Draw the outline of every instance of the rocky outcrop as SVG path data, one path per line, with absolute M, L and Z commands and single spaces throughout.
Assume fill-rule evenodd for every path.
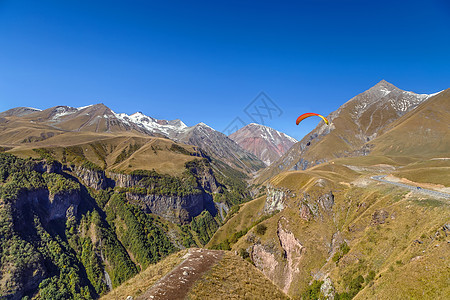
M 335 296 L 335 290 L 331 280 L 328 276 L 324 280 L 324 281 L 320 288 L 321 293 L 326 300 L 334 300 Z
M 44 221 L 47 222 L 62 218 L 70 218 L 76 215 L 78 207 L 81 200 L 81 196 L 79 191 L 60 193 L 53 195 L 46 189 L 41 189 L 37 190 L 22 192 L 14 203 L 16 209 L 21 212 L 28 212 L 31 208 L 40 214 Z
M 81 196 L 79 192 L 74 192 L 70 193 L 64 193 L 53 195 L 50 194 L 49 198 L 48 211 L 48 221 L 53 220 L 61 218 L 66 218 L 68 219 L 76 216 L 78 206 L 81 200 Z
M 320 196 L 318 199 L 319 204 L 322 208 L 324 210 L 328 212 L 330 212 L 334 204 L 334 196 L 332 192 L 331 191 L 327 193 Z
M 313 215 L 310 209 L 307 204 L 302 203 L 300 209 L 300 217 L 306 221 L 310 221 L 313 217 Z
M 309 221 L 314 218 L 318 218 L 323 219 L 323 213 L 328 214 L 332 213 L 332 209 L 334 205 L 334 195 L 331 190 L 330 192 L 321 195 L 317 197 L 313 197 L 308 193 L 303 193 L 299 210 L 300 212 L 300 217 L 305 220 Z
M 105 189 L 108 187 L 108 179 L 106 176 L 104 171 L 98 170 L 94 170 L 82 167 L 74 166 L 73 171 L 76 175 L 76 176 L 80 178 L 85 185 L 90 187 L 96 190 Z
M 255 244 L 252 249 L 252 260 L 257 268 L 263 272 L 267 277 L 273 280 L 275 277 L 276 273 L 275 271 L 278 265 L 278 262 L 272 250 L 269 248 L 260 244 Z
M 295 277 L 300 271 L 299 267 L 300 263 L 303 258 L 306 249 L 294 235 L 292 232 L 287 229 L 288 221 L 283 217 L 278 221 L 277 230 L 277 239 L 276 244 L 271 241 L 264 243 L 253 238 L 247 240 L 255 244 L 251 248 L 251 257 L 256 267 L 260 270 L 287 294 Z
M 221 186 L 217 181 L 213 174 L 212 168 L 208 167 L 200 167 L 202 168 L 197 168 L 191 169 L 191 171 L 196 177 L 198 182 L 206 192 L 215 193 L 219 192 Z
M 206 191 L 211 193 L 215 193 L 219 191 L 221 186 L 217 181 L 215 177 L 211 168 L 204 166 L 190 168 L 190 172 L 195 176 L 197 180 L 199 185 Z M 127 188 L 132 187 L 139 186 L 139 181 L 145 177 L 141 175 L 128 174 L 120 173 L 108 173 L 108 175 L 111 179 L 113 185 L 119 187 Z
M 214 217 L 217 213 L 217 209 L 214 204 L 211 194 L 220 191 L 221 186 L 217 181 L 209 164 L 200 161 L 191 164 L 186 167 L 192 176 L 194 176 L 200 188 L 193 193 L 188 195 L 154 194 L 137 194 L 130 191 L 126 193 L 127 199 L 131 202 L 142 207 L 146 212 L 158 215 L 177 224 L 184 224 L 191 221 L 193 217 L 198 215 L 206 208 Z M 147 189 L 147 187 L 140 181 L 148 175 L 109 173 L 108 175 L 112 178 L 112 182 L 118 187 L 126 188 L 141 187 Z
M 371 225 L 375 225 L 384 224 L 386 219 L 388 218 L 389 214 L 386 210 L 382 209 L 380 210 L 376 210 L 372 215 Z
M 115 186 L 120 187 L 126 188 L 129 187 L 137 186 L 139 182 L 143 177 L 144 176 L 136 175 L 132 175 L 120 173 L 108 173 L 108 174 L 114 183 Z
M 328 254 L 330 259 L 339 249 L 340 245 L 344 243 L 345 241 L 341 233 L 342 232 L 335 232 L 332 236 L 331 242 L 329 245 L 329 250 Z
M 267 193 L 266 200 L 264 208 L 264 212 L 267 213 L 271 213 L 276 211 L 280 211 L 284 209 L 286 205 L 286 201 L 292 194 L 292 193 L 289 189 L 283 188 L 278 188 L 273 186 L 269 184 L 267 187 Z
M 278 222 L 278 226 L 277 233 L 280 243 L 280 244 L 284 251 L 284 255 L 287 261 L 284 271 L 284 278 L 285 278 L 283 290 L 286 294 L 289 289 L 294 278 L 295 274 L 299 272 L 299 268 L 298 267 L 301 259 L 302 259 L 305 248 L 300 242 L 294 235 L 293 233 L 283 228 L 282 223 L 288 221 L 283 218 Z
M 62 164 L 56 161 L 49 162 L 44 160 L 36 163 L 35 162 L 34 169 L 35 171 L 41 173 L 61 173 L 62 171 Z
M 148 213 L 152 213 L 160 216 L 172 222 L 179 224 L 184 224 L 190 222 L 192 218 L 200 214 L 203 210 L 207 208 L 208 196 L 202 193 L 183 196 L 158 195 L 154 194 L 146 195 L 139 195 L 130 193 L 126 193 L 127 198 L 130 202 L 140 206 Z M 208 200 L 212 202 L 212 198 Z

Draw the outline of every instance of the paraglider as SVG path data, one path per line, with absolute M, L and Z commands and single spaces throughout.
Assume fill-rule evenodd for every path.
M 300 122 L 306 118 L 313 116 L 317 116 L 323 119 L 324 122 L 328 125 L 329 125 L 329 121 L 323 116 L 319 114 L 313 113 L 304 113 L 298 117 L 296 121 L 296 125 L 299 125 Z

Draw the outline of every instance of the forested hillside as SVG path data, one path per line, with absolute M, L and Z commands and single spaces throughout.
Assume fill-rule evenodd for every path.
M 32 298 L 39 299 L 95 299 L 169 254 L 185 247 L 206 245 L 222 222 L 215 200 L 229 207 L 250 199 L 239 177 L 231 179 L 226 175 L 227 171 L 213 170 L 208 159 L 198 159 L 186 163 L 181 176 L 161 174 L 153 170 L 137 170 L 127 173 L 105 173 L 102 168 L 87 160 L 61 163 L 52 156 L 52 151 L 36 150 L 41 159 L 23 158 L 0 152 L 0 240 L 1 244 L 0 289 L 1 298 L 10 299 Z M 90 183 L 101 178 L 105 183 L 94 189 Z M 169 216 L 162 212 L 169 211 Z

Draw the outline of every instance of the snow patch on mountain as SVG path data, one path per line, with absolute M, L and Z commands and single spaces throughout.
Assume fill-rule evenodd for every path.
M 58 106 L 54 111 L 55 114 L 52 116 L 52 120 L 55 121 L 56 121 L 62 117 L 73 114 L 77 111 L 77 109 L 72 107 L 62 106 Z
M 89 105 L 76 108 L 78 111 L 88 108 L 93 106 L 93 104 Z
M 337 114 L 330 114 L 330 118 L 336 115 L 345 107 L 352 105 L 354 106 L 351 116 L 355 119 L 359 119 L 366 109 L 375 104 L 377 105 L 381 105 L 385 103 L 389 103 L 394 108 L 397 113 L 402 114 L 415 107 L 429 98 L 438 94 L 439 93 L 429 94 L 419 94 L 409 91 L 404 91 L 383 80 L 368 90 L 352 98 L 337 110 Z
M 170 138 L 173 138 L 178 135 L 186 131 L 189 127 L 179 119 L 171 120 L 170 121 L 164 120 L 159 120 L 152 117 L 146 115 L 141 112 L 137 112 L 131 115 L 128 115 L 124 113 L 117 113 L 113 112 L 116 118 L 128 125 L 132 125 L 133 124 L 146 130 L 153 133 L 157 133 L 165 135 Z
M 258 134 L 266 140 L 272 143 L 276 144 L 280 143 L 282 139 L 286 139 L 292 142 L 292 143 L 296 143 L 298 141 L 297 140 L 284 133 L 269 127 L 259 124 L 255 123 L 251 123 L 247 126 L 251 127 L 258 128 L 260 132 Z

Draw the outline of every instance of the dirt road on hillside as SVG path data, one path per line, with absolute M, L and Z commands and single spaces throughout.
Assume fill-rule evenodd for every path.
M 381 182 L 390 184 L 394 185 L 411 190 L 414 192 L 431 195 L 432 196 L 442 198 L 450 199 L 450 194 L 422 188 L 417 186 L 410 185 L 403 183 L 391 181 L 384 179 L 387 175 L 381 175 L 377 176 L 372 176 L 371 179 Z
M 185 260 L 162 278 L 143 294 L 135 299 L 140 300 L 169 300 L 184 299 L 192 285 L 203 276 L 203 274 L 207 271 L 217 262 L 221 259 L 223 254 L 221 251 L 203 249 L 191 248 L 185 256 Z

